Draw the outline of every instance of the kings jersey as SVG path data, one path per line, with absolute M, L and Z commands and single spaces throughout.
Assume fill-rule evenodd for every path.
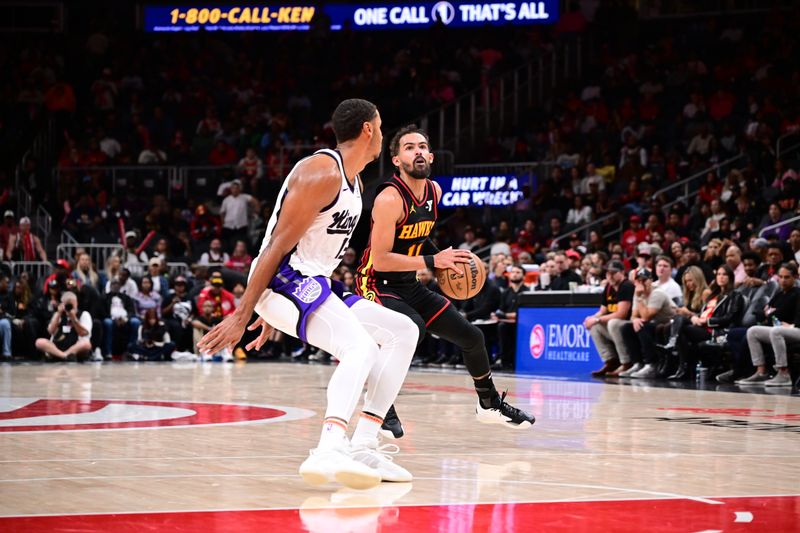
M 426 180 L 425 194 L 418 200 L 401 178 L 396 175 L 378 187 L 377 194 L 388 187 L 394 187 L 402 199 L 403 205 L 403 218 L 396 224 L 393 245 L 391 252 L 411 256 L 421 255 L 424 243 L 432 233 L 438 214 L 436 193 L 434 185 L 430 180 Z M 416 272 L 382 272 L 374 270 L 371 242 L 363 254 L 356 276 L 356 290 L 360 296 L 374 301 L 382 288 L 389 288 L 392 284 L 401 285 L 416 283 Z

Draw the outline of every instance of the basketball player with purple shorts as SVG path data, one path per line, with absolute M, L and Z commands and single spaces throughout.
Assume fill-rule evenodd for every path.
M 357 272 L 356 291 L 361 296 L 410 317 L 419 329 L 419 343 L 428 331 L 460 347 L 469 373 L 473 379 L 478 398 L 475 415 L 480 422 L 501 424 L 507 427 L 522 429 L 531 427 L 536 420 L 533 416 L 508 404 L 495 388 L 482 332 L 458 312 L 447 299 L 423 286 L 415 277 L 418 269 L 449 268 L 451 263 L 459 262 L 462 269 L 471 257 L 468 251 L 449 248 L 439 252 L 429 239 L 438 215 L 437 205 L 441 195 L 441 187 L 429 179 L 433 159 L 428 136 L 423 130 L 412 125 L 402 128 L 392 139 L 389 148 L 397 173 L 379 187 L 373 208 L 370 242 Z M 381 434 L 398 438 L 403 435 L 402 426 L 392 405 L 385 418 Z
M 338 146 L 336 150 L 321 150 L 297 163 L 283 183 L 258 256 L 252 266 L 248 285 L 237 310 L 203 337 L 198 346 L 203 352 L 214 353 L 239 342 L 254 309 L 260 317 L 248 329 L 261 328 L 261 333 L 247 348 L 259 348 L 267 339 L 273 327 L 331 353 L 339 362 L 327 386 L 327 407 L 319 444 L 299 468 L 299 473 L 307 483 L 321 484 L 336 480 L 352 488 L 365 489 L 384 481 L 411 481 L 411 474 L 392 460 L 385 446 L 378 447 L 378 434 L 384 417 L 401 387 L 417 344 L 418 329 L 409 318 L 358 296 L 344 294 L 342 284 L 329 279 L 346 250 L 361 213 L 363 186 L 359 174 L 367 164 L 378 158 L 382 146 L 381 119 L 375 105 L 365 100 L 352 99 L 341 102 L 334 112 L 332 120 Z M 366 382 L 367 388 L 362 412 L 351 439 L 347 439 L 346 430 Z

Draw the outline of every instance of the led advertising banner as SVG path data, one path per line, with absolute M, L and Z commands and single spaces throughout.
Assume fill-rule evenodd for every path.
M 329 22 L 332 30 L 351 29 L 355 30 L 416 29 L 431 27 L 437 24 L 457 28 L 506 25 L 551 24 L 558 20 L 558 0 L 547 0 L 535 2 L 475 2 L 457 1 L 336 4 L 241 4 L 187 4 L 168 6 L 143 6 L 143 30 L 149 32 L 244 31 L 303 31 L 309 29 L 315 17 L 322 17 Z
M 516 175 L 481 175 L 479 176 L 435 176 L 434 179 L 442 188 L 441 206 L 445 208 L 480 206 L 511 206 L 523 198 L 524 194 L 521 190 L 523 183 Z
M 186 4 L 178 6 L 144 6 L 144 32 L 194 32 L 202 30 L 207 31 L 299 31 L 308 30 L 318 8 L 311 4 L 301 5 L 201 5 L 194 6 Z
M 597 306 L 591 307 L 519 307 L 518 312 L 517 347 L 516 352 L 516 373 L 537 374 L 570 377 L 585 377 L 598 368 L 603 366 L 603 362 L 591 338 L 589 331 L 584 328 L 583 322 L 586 317 L 597 312 Z
M 535 2 L 462 2 L 456 1 L 383 3 L 371 5 L 330 5 L 325 7 L 326 14 L 330 17 L 332 29 L 340 29 L 346 25 L 354 29 L 393 29 L 430 27 L 438 23 L 450 27 L 458 28 L 469 27 L 554 23 L 558 16 L 558 0 L 548 0 Z

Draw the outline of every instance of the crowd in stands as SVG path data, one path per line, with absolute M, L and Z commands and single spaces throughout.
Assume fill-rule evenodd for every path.
M 640 215 L 644 226 L 651 212 L 657 214 L 664 226 L 666 214 L 659 209 L 682 192 L 658 193 L 662 188 L 739 156 L 738 160 L 703 177 L 698 208 L 703 212 L 691 221 L 701 226 L 702 239 L 728 225 L 757 227 L 769 204 L 776 203 L 775 219 L 796 209 L 800 190 L 796 161 L 776 158 L 777 139 L 792 132 L 800 134 L 800 69 L 796 65 L 798 19 L 781 12 L 747 19 L 732 17 L 638 23 L 639 36 L 627 28 L 618 28 L 624 38 L 593 41 L 597 52 L 589 55 L 585 76 L 560 88 L 551 102 L 531 108 L 515 127 L 484 143 L 473 155 L 480 162 L 536 161 L 547 162 L 537 176 L 533 196 L 512 223 L 519 227 L 528 215 L 546 232 L 557 223 L 555 234 L 617 212 Z M 771 187 L 769 197 L 757 194 L 766 187 Z
M 357 94 L 377 101 L 385 123 L 397 125 L 554 46 L 555 39 L 547 29 L 486 30 L 472 42 L 440 38 L 441 29 L 428 33 L 329 33 L 320 29 L 305 35 L 220 37 L 212 34 L 144 36 L 97 31 L 76 41 L 30 41 L 6 58 L 20 106 L 56 117 L 62 148 L 56 162 L 58 182 L 36 158 L 26 158 L 22 182 L 80 243 L 123 243 L 123 250 L 100 265 L 77 253 L 59 266 L 46 284 L 19 274 L 6 285 L 0 336 L 20 343 L 13 353 L 33 356 L 36 348 L 54 357 L 131 355 L 151 359 L 192 352 L 196 338 L 233 307 L 268 220 L 274 196 L 291 162 L 332 141 L 327 114 L 340 96 Z M 590 75 L 557 91 L 554 101 L 527 111 L 517 127 L 489 139 L 471 155 L 483 162 L 540 161 L 548 172 L 537 176 L 524 198 L 510 210 L 455 210 L 433 235 L 436 244 L 489 252 L 489 281 L 480 296 L 459 306 L 470 319 L 497 322 L 484 332 L 498 367 L 513 368 L 513 323 L 520 291 L 569 290 L 622 294 L 632 303 L 586 321 L 610 373 L 688 377 L 693 371 L 693 347 L 729 331 L 727 344 L 746 343 L 750 324 L 738 316 L 780 284 L 782 265 L 800 261 L 800 229 L 790 223 L 761 235 L 762 230 L 797 215 L 800 186 L 796 154 L 776 158 L 776 139 L 800 129 L 800 72 L 795 63 L 797 18 L 769 16 L 750 20 L 713 18 L 662 24 L 639 41 L 593 34 L 595 51 L 586 56 Z M 6 260 L 48 260 L 47 250 L 25 216 L 15 217 L 11 195 L 0 191 L 0 252 Z M 150 176 L 160 189 L 132 174 L 128 183 L 102 170 L 82 169 L 113 166 L 220 165 L 228 169 L 207 182 L 174 180 L 157 170 Z M 426 338 L 415 363 L 457 365 L 460 357 L 448 345 Z M 266 346 L 264 357 L 327 358 L 278 335 Z M 661 187 L 705 171 L 696 197 L 655 194 Z M 351 285 L 358 251 L 349 249 L 336 276 Z M 757 349 L 732 349 L 742 366 L 751 351 L 760 377 L 768 373 Z M 732 313 L 721 323 L 713 316 L 712 305 Z M 55 337 L 66 328 L 70 330 L 68 348 Z M 587 230 L 581 227 L 607 215 L 617 215 Z M 671 346 L 671 338 L 690 339 L 692 344 Z M 435 288 L 435 279 L 423 271 L 419 276 Z M 729 266 L 733 283 L 718 277 Z M 714 164 L 738 157 L 733 163 L 716 169 Z
M 164 259 L 154 255 L 143 264 L 110 254 L 102 269 L 98 269 L 87 252 L 78 247 L 74 258 L 57 260 L 51 274 L 44 279 L 36 279 L 25 269 L 11 279 L 4 263 L 0 279 L 0 333 L 3 359 L 10 360 L 13 355 L 33 359 L 81 361 L 89 359 L 99 361 L 123 356 L 136 360 L 194 360 L 198 358 L 195 347 L 198 336 L 235 310 L 238 300 L 243 294 L 246 280 L 241 271 L 226 268 L 222 263 L 199 265 L 183 273 L 168 277 L 169 270 Z M 234 353 L 225 352 L 218 354 L 206 354 L 205 359 L 233 360 Z
M 170 34 L 145 34 L 107 21 L 102 29 L 21 40 L 8 47 L 4 65 L 14 81 L 6 87 L 10 101 L 56 118 L 59 150 L 55 163 L 59 177 L 54 181 L 47 166 L 33 158 L 26 160 L 22 183 L 60 218 L 81 202 L 99 212 L 109 207 L 116 196 L 121 208 L 136 212 L 151 201 L 144 193 L 142 174 L 132 174 L 124 195 L 108 172 L 83 170 L 87 167 L 184 165 L 229 167 L 229 171 L 211 173 L 215 191 L 219 179 L 226 181 L 238 176 L 246 191 L 265 197 L 271 197 L 292 163 L 313 149 L 334 143 L 329 114 L 338 101 L 355 93 L 379 103 L 384 123 L 397 124 L 478 86 L 481 82 L 552 48 L 551 28 L 487 29 L 470 41 L 448 38 L 445 27 L 425 32 L 331 32 L 321 24 L 312 31 L 230 35 L 222 33 Z M 200 187 L 192 179 L 191 196 L 197 199 Z M 1 121 L 2 132 L 12 135 L 14 130 Z M 185 191 L 170 183 L 182 201 Z M 155 173 L 147 179 L 164 179 Z M 216 200 L 213 194 L 201 199 Z

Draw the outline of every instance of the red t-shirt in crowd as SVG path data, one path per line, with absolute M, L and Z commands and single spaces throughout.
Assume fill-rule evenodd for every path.
M 223 288 L 218 295 L 215 295 L 211 292 L 214 287 L 205 287 L 198 296 L 197 307 L 198 309 L 202 310 L 203 303 L 208 300 L 212 301 L 215 305 L 214 312 L 214 316 L 227 316 L 233 313 L 235 309 L 234 295 Z

